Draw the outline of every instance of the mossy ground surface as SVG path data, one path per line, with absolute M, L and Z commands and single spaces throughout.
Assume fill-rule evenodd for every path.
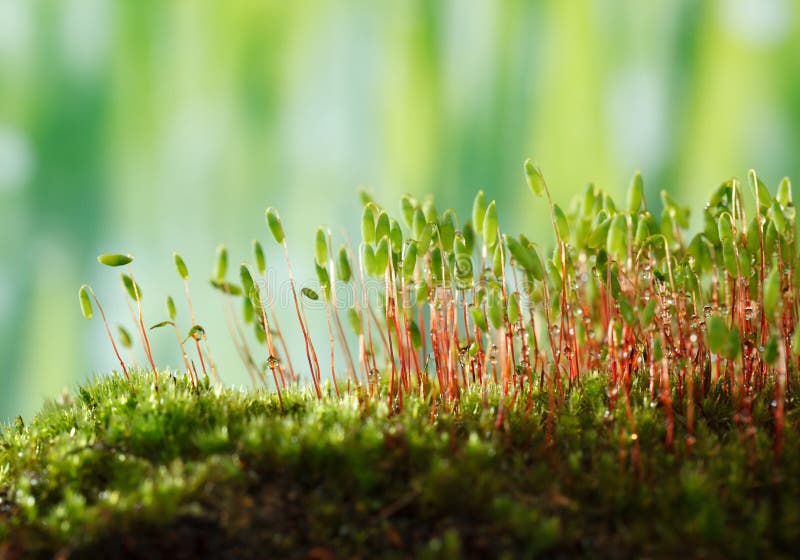
M 85 385 L 74 395 L 49 404 L 28 424 L 6 426 L 0 438 L 0 556 L 8 558 L 49 557 L 199 557 L 399 558 L 510 557 L 792 557 L 800 545 L 800 455 L 797 412 L 789 405 L 784 453 L 778 465 L 772 450 L 770 402 L 756 402 L 750 434 L 734 422 L 729 397 L 713 396 L 698 404 L 696 442 L 689 454 L 681 411 L 677 411 L 677 445 L 671 454 L 664 449 L 664 412 L 648 399 L 644 380 L 634 383 L 632 401 L 642 459 L 639 473 L 630 457 L 634 446 L 622 404 L 609 411 L 605 384 L 600 377 L 589 377 L 563 401 L 551 443 L 546 438 L 547 395 L 534 394 L 530 411 L 521 397 L 496 428 L 498 391 L 474 389 L 462 395 L 458 412 L 441 405 L 432 417 L 430 400 L 406 399 L 402 413 L 388 414 L 386 400 L 326 397 L 320 402 L 311 392 L 287 391 L 282 414 L 276 395 L 202 386 L 193 390 L 186 381 L 164 374 L 158 395 L 146 374 L 136 374 L 131 384 L 109 377 Z

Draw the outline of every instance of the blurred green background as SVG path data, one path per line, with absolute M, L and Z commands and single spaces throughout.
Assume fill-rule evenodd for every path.
M 477 188 L 497 199 L 502 220 L 519 230 L 545 236 L 544 207 L 525 189 L 520 164 L 529 155 L 539 162 L 558 201 L 565 202 L 590 180 L 621 194 L 635 168 L 642 168 L 649 202 L 656 205 L 662 187 L 697 205 L 717 182 L 755 167 L 772 188 L 784 174 L 800 179 L 800 41 L 798 8 L 792 0 L 553 1 L 478 0 L 157 2 L 142 0 L 0 0 L 0 420 L 35 411 L 43 398 L 116 364 L 99 322 L 82 320 L 76 298 L 78 285 L 91 281 L 112 316 L 131 325 L 115 273 L 96 264 L 97 252 L 134 252 L 149 323 L 163 319 L 163 295 L 182 295 L 171 261 L 173 249 L 183 254 L 191 270 L 199 321 L 206 326 L 226 383 L 243 384 L 247 379 L 229 343 L 218 300 L 207 286 L 215 244 L 227 243 L 234 263 L 248 257 L 251 238 L 268 239 L 262 211 L 270 204 L 280 208 L 299 277 L 312 276 L 311 251 L 315 225 L 323 222 L 357 235 L 357 186 L 366 184 L 380 202 L 394 209 L 401 193 L 436 194 L 438 207 L 467 212 Z M 181 365 L 172 336 L 166 333 L 153 335 L 160 363 Z M 315 336 L 322 348 L 328 343 L 321 316 Z M 274 244 L 268 243 L 270 261 L 281 257 Z M 284 327 L 296 325 L 287 310 Z

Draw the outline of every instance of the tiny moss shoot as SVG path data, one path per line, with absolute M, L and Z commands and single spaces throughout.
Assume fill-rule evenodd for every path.
M 401 198 L 399 219 L 362 192 L 361 242 L 344 241 L 337 253 L 329 228 L 318 229 L 311 254 L 318 284 L 296 286 L 281 218 L 273 207 L 265 212 L 267 228 L 283 253 L 308 368 L 294 368 L 266 281 L 269 266 L 261 242 L 253 241 L 253 263 L 241 263 L 237 280 L 228 279 L 228 250 L 220 245 L 210 281 L 222 297 L 228 331 L 255 390 L 247 393 L 222 387 L 203 326 L 197 324 L 189 289 L 189 268 L 177 253 L 173 258 L 190 311 L 188 332 L 179 325 L 173 299 L 168 296 L 165 319 L 150 328 L 168 327 L 175 332 L 184 370 L 159 374 L 151 353 L 130 254 L 100 255 L 104 266 L 128 266 L 122 285 L 150 372 L 136 369 L 130 334 L 120 325 L 118 336 L 129 357 L 126 365 L 95 293 L 88 285 L 79 289 L 80 310 L 88 320 L 96 304 L 122 372 L 84 385 L 77 395 L 49 404 L 27 427 L 21 420 L 3 430 L 0 445 L 0 556 L 196 555 L 223 548 L 247 555 L 334 557 L 617 556 L 790 556 L 800 543 L 800 452 L 795 399 L 800 368 L 800 341 L 795 210 L 788 178 L 773 194 L 752 170 L 745 185 L 732 178 L 717 186 L 700 212 L 702 230 L 690 231 L 690 209 L 662 190 L 660 208 L 647 208 L 643 176 L 634 173 L 623 205 L 593 184 L 568 207 L 555 203 L 541 169 L 527 159 L 520 178 L 533 196 L 520 204 L 546 203 L 555 241 L 551 246 L 503 228 L 497 203 L 479 191 L 465 222 L 451 209 L 439 214 L 432 199 Z M 327 321 L 331 371 L 322 374 L 308 320 Z M 347 309 L 337 299 L 337 287 L 355 295 Z

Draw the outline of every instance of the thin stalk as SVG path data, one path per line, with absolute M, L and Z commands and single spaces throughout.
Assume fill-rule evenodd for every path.
M 322 394 L 320 389 L 318 380 L 319 376 L 319 365 L 316 359 L 316 354 L 313 349 L 313 344 L 308 333 L 306 325 L 301 312 L 301 305 L 297 293 L 288 251 L 288 246 L 284 237 L 282 245 L 284 249 L 285 258 L 296 312 L 304 338 L 306 354 L 313 381 L 318 399 L 322 399 Z
M 102 320 L 104 325 L 113 349 L 122 369 L 124 375 L 127 381 L 130 381 L 130 376 L 120 354 L 107 320 L 104 310 L 97 297 L 94 291 L 90 286 L 88 288 L 100 312 Z
M 144 344 L 146 356 L 152 368 L 155 381 L 155 388 L 157 392 L 159 387 L 158 376 L 158 372 L 153 359 L 152 353 L 143 320 L 143 315 L 141 303 L 141 298 L 138 291 L 138 287 L 133 274 L 132 268 L 129 263 L 128 267 L 129 275 L 132 283 L 138 310 L 138 318 Z
M 191 320 L 193 325 L 197 324 L 194 311 L 191 297 L 188 282 L 188 278 L 183 278 L 184 290 L 190 315 Z M 201 365 L 204 374 L 207 375 L 205 363 L 198 338 L 193 337 L 195 342 L 197 352 Z

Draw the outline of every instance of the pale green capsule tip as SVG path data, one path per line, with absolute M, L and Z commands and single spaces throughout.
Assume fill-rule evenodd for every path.
M 483 190 L 479 190 L 473 202 L 472 219 L 475 229 L 482 234 L 483 227 L 483 223 L 487 205 L 484 192 Z
M 374 253 L 375 259 L 375 270 L 376 274 L 382 274 L 385 272 L 389 262 L 389 253 L 388 238 L 384 236 L 379 242 Z
M 166 301 L 167 308 L 170 319 L 175 320 L 176 316 L 176 307 L 173 299 L 171 296 L 167 296 Z
M 364 242 L 368 244 L 374 243 L 375 239 L 375 223 L 374 214 L 372 210 L 369 206 L 365 206 L 362 215 L 362 237 Z
M 527 183 L 532 192 L 537 196 L 540 197 L 546 192 L 546 184 L 543 176 L 540 170 L 529 157 L 524 163 L 524 169 Z
M 98 262 L 104 265 L 111 267 L 117 267 L 126 265 L 134 261 L 134 257 L 128 253 L 127 255 L 121 254 L 102 254 L 97 257 Z
M 79 290 L 79 301 L 82 313 L 84 317 L 88 320 L 92 318 L 93 314 L 93 310 L 90 298 L 89 292 L 90 288 L 86 285 L 82 285 Z
M 306 287 L 301 288 L 301 293 L 307 298 L 311 300 L 318 300 L 319 296 L 316 291 L 312 290 L 313 289 Z
M 375 239 L 379 241 L 384 237 L 389 235 L 391 228 L 389 217 L 385 211 L 381 211 L 378 216 L 378 218 L 375 227 Z
M 363 187 L 358 188 L 358 194 L 362 205 L 367 206 L 375 203 L 370 193 Z
M 731 226 L 730 218 L 727 214 L 723 214 L 719 219 L 718 224 L 718 233 L 719 237 L 722 242 L 730 241 L 733 239 L 732 224 Z
M 326 266 L 328 258 L 328 254 L 327 239 L 325 231 L 322 227 L 319 227 L 316 232 L 315 245 L 315 259 L 318 266 Z
M 279 244 L 283 243 L 285 238 L 281 221 L 278 213 L 276 209 L 271 207 L 266 210 L 266 217 L 269 228 L 276 242 Z
M 643 182 L 641 174 L 638 169 L 634 174 L 631 180 L 628 192 L 628 212 L 635 213 L 639 211 L 643 199 L 644 191 Z
M 257 240 L 253 240 L 253 247 L 254 257 L 256 264 L 258 270 L 261 275 L 264 275 L 266 271 L 266 264 L 265 255 L 261 243 Z
M 509 322 L 512 324 L 516 324 L 519 318 L 520 314 L 520 310 L 519 297 L 517 293 L 512 293 L 508 299 L 507 314 L 508 314 Z
M 764 311 L 768 318 L 772 319 L 776 314 L 779 309 L 780 295 L 781 297 L 780 275 L 777 267 L 770 272 L 764 282 Z
M 792 202 L 792 196 L 791 183 L 789 177 L 784 177 L 781 182 L 778 189 L 777 198 L 779 203 L 784 207 L 789 206 Z
M 348 318 L 352 329 L 356 335 L 361 335 L 363 331 L 360 318 L 357 312 L 354 308 L 350 307 L 348 310 Z
M 562 242 L 565 242 L 569 240 L 570 234 L 569 224 L 565 214 L 558 204 L 553 204 L 553 210 L 556 222 L 557 232 Z
M 224 245 L 220 245 L 217 247 L 216 256 L 215 271 L 214 276 L 216 280 L 221 281 L 223 280 L 227 272 L 228 260 L 228 253 L 226 248 Z
M 408 228 L 413 228 L 413 222 L 414 214 L 418 203 L 411 195 L 407 193 L 401 197 L 401 210 L 403 217 L 404 221 Z
M 122 325 L 118 325 L 117 328 L 120 340 L 123 347 L 128 348 L 132 348 L 132 338 L 130 334 Z
M 142 300 L 142 293 L 141 289 L 138 284 L 134 282 L 132 278 L 128 275 L 123 273 L 121 275 L 121 279 L 125 288 L 132 300 Z
M 185 343 L 187 339 L 193 338 L 197 339 L 205 337 L 205 331 L 203 327 L 199 325 L 193 325 L 188 332 L 187 336 L 184 340 Z
M 627 251 L 627 225 L 626 216 L 622 214 L 617 214 L 613 219 L 609 228 L 607 239 L 607 252 L 621 262 L 626 257 Z
M 490 321 L 494 329 L 499 329 L 503 322 L 504 317 L 502 295 L 498 290 L 492 290 L 489 294 L 487 305 L 487 309 Z
M 174 252 L 174 261 L 176 269 L 179 275 L 182 279 L 187 280 L 189 275 L 188 269 L 184 261 L 180 255 L 176 252 Z
M 254 289 L 254 281 L 252 275 L 248 266 L 244 263 L 240 265 L 240 277 L 244 294 L 248 297 L 250 297 Z
M 493 199 L 489 204 L 484 215 L 483 226 L 483 234 L 486 245 L 490 247 L 493 247 L 497 239 L 498 217 L 496 207 L 496 203 Z
M 349 282 L 351 278 L 352 274 L 349 257 L 345 247 L 341 245 L 338 255 L 338 266 L 336 271 L 338 279 L 344 282 Z

